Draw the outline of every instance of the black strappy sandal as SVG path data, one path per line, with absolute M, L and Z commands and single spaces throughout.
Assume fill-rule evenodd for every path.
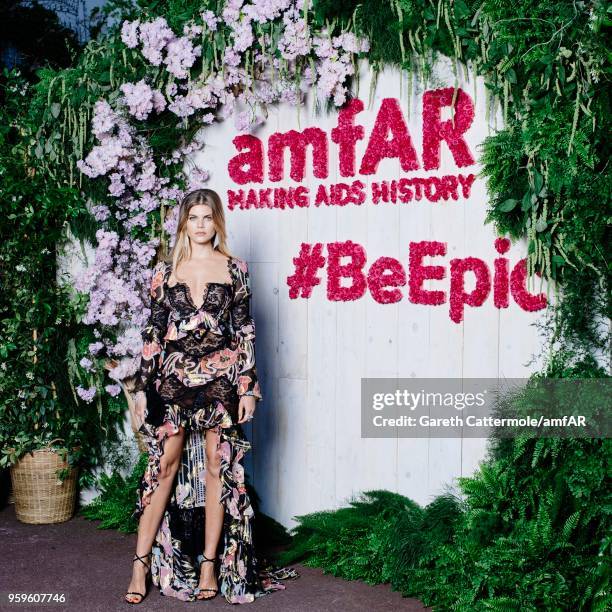
M 219 593 L 219 589 L 207 588 L 203 588 L 197 587 L 199 591 L 197 595 L 196 594 L 196 599 L 202 601 L 206 601 L 214 598 Z M 215 559 L 210 559 L 203 555 L 203 560 L 200 565 L 200 569 L 203 562 L 212 562 L 214 565 Z M 206 597 L 200 597 L 199 594 L 206 591 L 213 592 L 213 595 Z
M 136 601 L 130 601 L 124 597 L 125 602 L 134 605 L 139 604 L 143 601 L 147 594 L 147 583 L 149 576 L 148 570 L 150 569 L 150 564 L 147 564 L 143 559 L 150 557 L 152 553 L 151 552 L 144 556 L 140 556 L 137 554 L 135 554 L 132 561 L 140 560 L 144 564 L 147 569 L 147 573 L 145 576 L 145 593 L 133 592 L 127 592 L 126 595 L 136 595 L 140 597 L 140 600 Z

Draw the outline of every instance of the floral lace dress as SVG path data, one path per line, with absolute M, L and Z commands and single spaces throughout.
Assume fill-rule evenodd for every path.
M 247 603 L 271 591 L 284 588 L 279 579 L 297 577 L 295 570 L 274 567 L 257 559 L 253 545 L 253 511 L 244 481 L 243 457 L 251 447 L 238 422 L 238 403 L 241 395 L 250 395 L 262 400 L 255 362 L 255 325 L 250 313 L 251 292 L 247 265 L 244 260 L 232 257 L 226 261 L 231 282 L 211 282 L 206 285 L 202 306 L 196 307 L 186 283 L 168 284 L 172 263 L 161 261 L 155 266 L 150 287 L 151 311 L 148 323 L 142 332 L 143 344 L 140 368 L 134 390 L 143 390 L 152 382 L 163 402 L 160 415 L 147 413 L 141 429 L 148 446 L 149 460 L 139 488 L 134 518 L 139 519 L 157 485 L 165 440 L 183 426 L 186 434 L 179 470 L 152 549 L 151 578 L 162 594 L 190 601 L 195 600 L 204 545 L 206 450 L 205 430 L 213 428 L 219 433 L 220 476 L 222 483 L 221 501 L 224 506 L 224 517 L 217 558 L 219 590 L 229 603 Z

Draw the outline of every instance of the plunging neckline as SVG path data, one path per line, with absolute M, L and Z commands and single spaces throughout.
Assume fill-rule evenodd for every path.
M 210 285 L 232 286 L 233 281 L 227 282 L 222 282 L 212 281 L 204 283 L 204 288 L 202 292 L 204 294 L 204 298 L 200 306 L 197 306 L 193 300 L 191 289 L 187 283 L 181 281 L 177 281 L 172 285 L 167 286 L 172 289 L 178 285 L 182 285 L 186 290 L 185 295 L 194 310 L 199 311 L 204 305 L 207 299 L 208 291 Z M 226 262 L 230 278 L 232 278 L 231 263 L 231 258 L 228 256 Z

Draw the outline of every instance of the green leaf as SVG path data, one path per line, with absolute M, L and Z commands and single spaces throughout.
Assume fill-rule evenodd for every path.
M 541 174 L 536 170 L 534 170 L 534 193 L 539 194 L 543 186 L 543 178 Z
M 521 209 L 522 211 L 526 211 L 530 209 L 532 205 L 531 191 L 530 193 L 529 191 L 523 196 L 522 200 Z
M 454 11 L 457 18 L 462 19 L 467 17 L 470 15 L 470 11 L 466 4 L 463 0 L 456 0 L 454 4 Z
M 564 66 L 561 63 L 558 68 L 558 74 L 560 83 L 563 84 L 565 83 L 566 74 Z
M 499 210 L 503 212 L 509 212 L 513 210 L 516 206 L 518 202 L 518 200 L 510 198 L 506 200 L 499 206 Z

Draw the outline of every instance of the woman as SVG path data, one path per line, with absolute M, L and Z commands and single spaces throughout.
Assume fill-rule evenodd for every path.
M 150 568 L 153 582 L 163 593 L 183 600 L 210 599 L 220 591 L 230 603 L 253 602 L 256 596 L 284 587 L 277 579 L 298 575 L 293 571 L 263 569 L 254 554 L 252 533 L 253 511 L 245 486 L 242 458 L 251 447 L 240 426 L 253 418 L 257 402 L 262 399 L 255 362 L 255 325 L 250 313 L 250 282 L 246 262 L 227 253 L 224 211 L 219 197 L 213 190 L 202 189 L 189 193 L 181 202 L 175 244 L 168 258 L 155 266 L 150 289 L 152 314 L 142 334 L 143 345 L 140 369 L 136 381 L 136 412 L 148 445 L 149 461 L 140 484 L 134 517 L 140 520 L 131 581 L 125 599 L 130 603 L 140 603 L 146 595 L 146 577 Z M 214 573 L 219 560 L 218 582 Z

